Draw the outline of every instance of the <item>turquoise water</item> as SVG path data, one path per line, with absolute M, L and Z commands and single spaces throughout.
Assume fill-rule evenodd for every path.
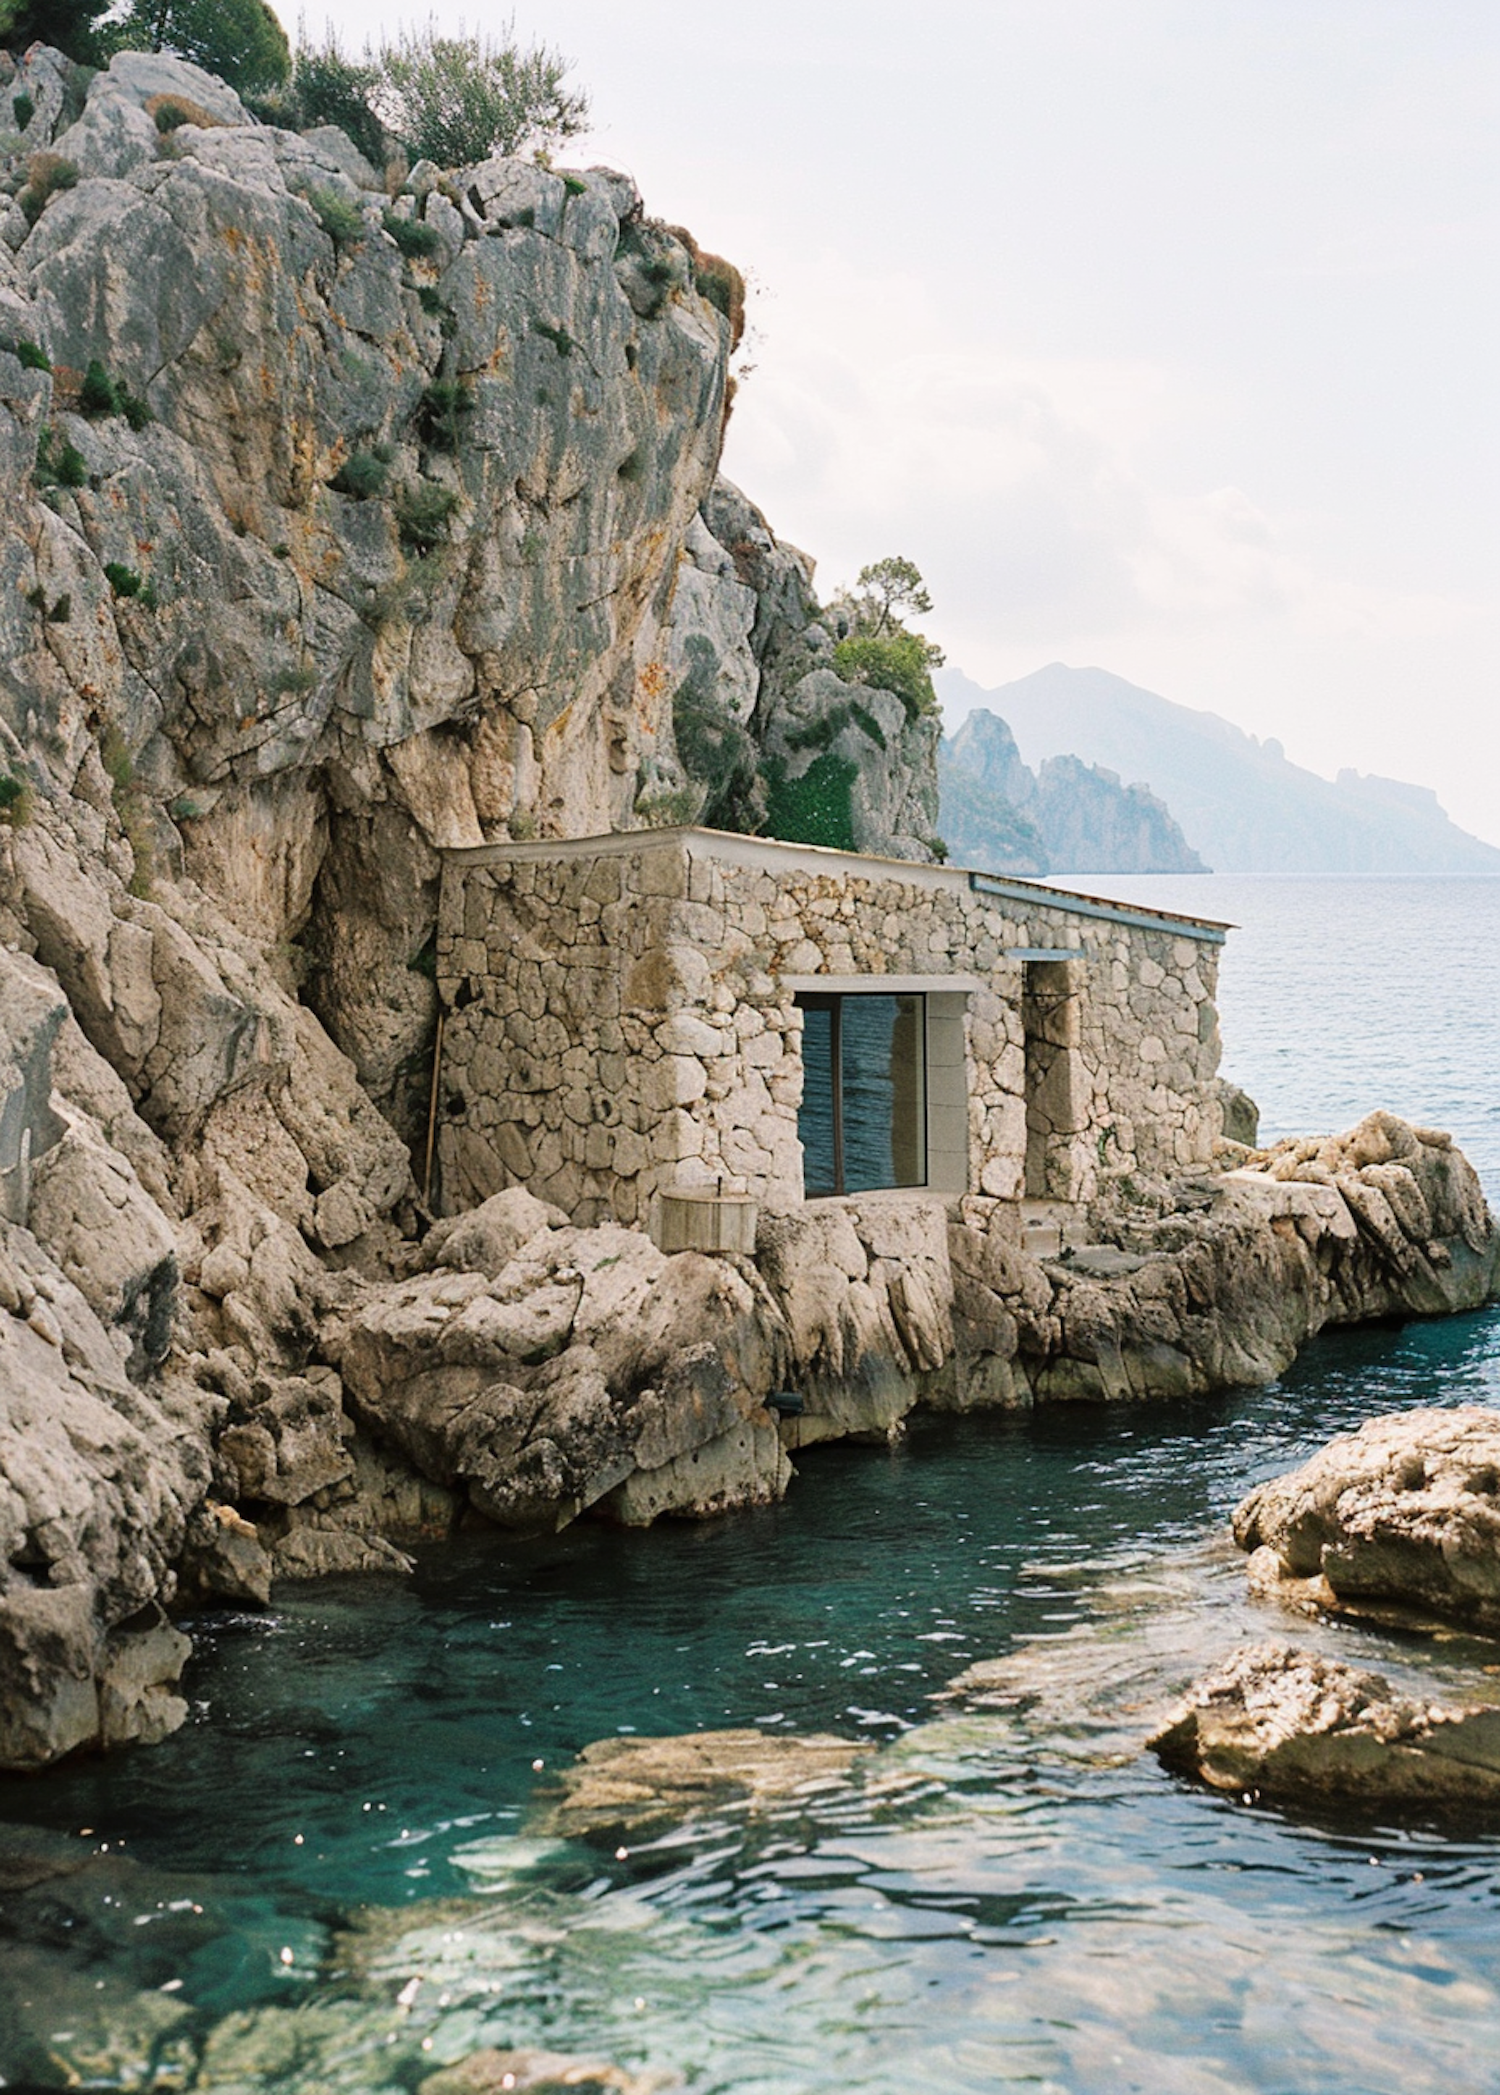
M 736 2095 L 1018 2087 L 1092 2095 L 1121 2091 L 1491 2091 L 1500 2079 L 1500 1825 L 1309 1822 L 1186 1788 L 1138 1749 L 1152 1712 L 1195 1671 L 1244 1636 L 1290 1633 L 1442 1692 L 1493 1692 L 1500 1646 L 1287 1625 L 1249 1603 L 1223 1521 L 1244 1489 L 1366 1415 L 1409 1403 L 1500 1400 L 1500 1315 L 1328 1335 L 1270 1388 L 1207 1402 L 924 1425 L 894 1452 L 836 1447 L 805 1456 L 787 1502 L 762 1514 L 628 1535 L 586 1525 L 524 1549 L 479 1537 L 425 1555 L 414 1581 L 338 1582 L 292 1590 L 270 1612 L 198 1622 L 191 1723 L 163 1747 L 0 1785 L 0 2076 L 30 2085 L 396 2090 L 483 2045 L 542 2045 Z M 1225 974 L 1227 1067 L 1261 1097 L 1271 1128 L 1344 1125 L 1378 1102 L 1448 1124 L 1493 1173 L 1500 1160 L 1492 964 L 1500 883 L 1339 883 L 1271 883 L 1195 881 L 1177 904 L 1246 924 Z M 552 1772 L 593 1739 L 730 1726 L 841 1733 L 879 1747 L 871 1778 L 753 1815 L 723 1810 L 622 1845 L 553 1839 L 536 1818 Z M 1022 1692 L 1008 1710 L 975 1711 L 933 1697 L 970 1662 L 1009 1654 Z M 1432 1044 L 1424 1083 L 1406 1025 L 1427 1012 Z

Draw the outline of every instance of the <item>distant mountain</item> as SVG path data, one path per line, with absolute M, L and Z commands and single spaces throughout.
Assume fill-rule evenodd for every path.
M 1021 756 L 1032 766 L 1065 753 L 1144 783 L 1169 806 L 1189 842 L 1217 872 L 1272 874 L 1373 873 L 1500 873 L 1500 850 L 1457 828 L 1427 788 L 1343 770 L 1334 783 L 1288 761 L 1278 740 L 1260 741 L 1217 716 L 1178 705 L 1098 668 L 1075 669 L 1058 662 L 996 690 L 985 691 L 952 669 L 939 672 L 934 681 L 950 716 L 978 705 L 1000 714 L 1012 729 Z
M 988 710 L 977 709 L 939 750 L 940 828 L 953 858 L 996 870 L 1020 873 L 1206 871 L 1167 808 L 1142 785 L 1124 786 L 1117 774 L 1069 755 L 1046 759 L 1036 774 L 1024 763 L 1008 724 Z

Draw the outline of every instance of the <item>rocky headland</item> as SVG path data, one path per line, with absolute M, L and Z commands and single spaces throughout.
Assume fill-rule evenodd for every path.
M 1210 870 L 1188 843 L 1170 809 L 1143 784 L 1125 784 L 1118 773 L 1068 754 L 1048 755 L 1034 772 L 1023 760 L 1008 724 L 988 708 L 975 708 L 939 750 L 940 823 L 949 848 L 960 861 L 1024 872 L 1200 872 Z
M 0 141 L 0 464 L 4 503 L 0 774 L 0 1766 L 38 1767 L 76 1748 L 158 1738 L 183 1719 L 184 1604 L 264 1602 L 277 1578 L 404 1569 L 405 1546 L 477 1518 L 528 1534 L 591 1512 L 628 1523 L 761 1503 L 785 1491 L 798 1449 L 838 1435 L 890 1436 L 910 1410 L 1179 1395 L 1265 1380 L 1325 1324 L 1475 1306 L 1496 1291 L 1500 1244 L 1473 1173 L 1446 1136 L 1377 1114 L 1337 1140 L 1224 1151 L 1221 1172 L 1113 1187 L 1089 1218 L 1090 1244 L 1043 1261 L 1025 1249 L 1016 1202 L 871 1195 L 763 1217 L 754 1255 L 665 1254 L 637 1229 L 580 1226 L 515 1186 L 466 1216 L 434 1221 L 419 1186 L 437 1010 L 432 965 L 442 848 L 690 821 L 830 779 L 857 848 L 914 859 L 933 850 L 936 725 L 888 692 L 842 681 L 809 563 L 717 472 L 740 299 L 735 271 L 647 213 L 627 177 L 502 159 L 450 172 L 420 164 L 390 190 L 342 134 L 257 124 L 221 81 L 170 58 L 125 53 L 93 76 L 35 45 L 6 83 L 26 126 Z

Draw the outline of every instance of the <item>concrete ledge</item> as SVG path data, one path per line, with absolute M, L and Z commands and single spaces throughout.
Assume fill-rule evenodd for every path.
M 1108 903 L 1028 880 L 923 861 L 887 858 L 708 829 L 682 828 L 611 833 L 595 837 L 528 840 L 445 848 L 440 855 L 453 866 L 551 862 L 679 851 L 694 857 L 781 873 L 793 868 L 816 875 L 846 870 L 867 878 L 897 879 L 919 887 L 978 894 L 1222 944 L 1229 926 L 1223 922 Z

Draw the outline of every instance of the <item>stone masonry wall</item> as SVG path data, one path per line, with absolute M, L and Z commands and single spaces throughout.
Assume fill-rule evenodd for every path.
M 660 1188 L 725 1182 L 780 1210 L 801 1202 L 801 1024 L 793 980 L 882 976 L 978 978 L 967 1003 L 969 1191 L 1088 1200 L 1108 1177 L 1206 1166 L 1218 1128 L 1215 929 L 1187 920 L 1108 921 L 1045 889 L 979 893 L 966 873 L 698 831 L 668 831 L 565 843 L 494 845 L 447 855 L 436 964 L 445 1019 L 437 1110 L 441 1200 L 453 1212 L 519 1182 L 579 1219 L 645 1223 Z M 1023 963 L 1022 949 L 1068 953 L 1068 959 Z

